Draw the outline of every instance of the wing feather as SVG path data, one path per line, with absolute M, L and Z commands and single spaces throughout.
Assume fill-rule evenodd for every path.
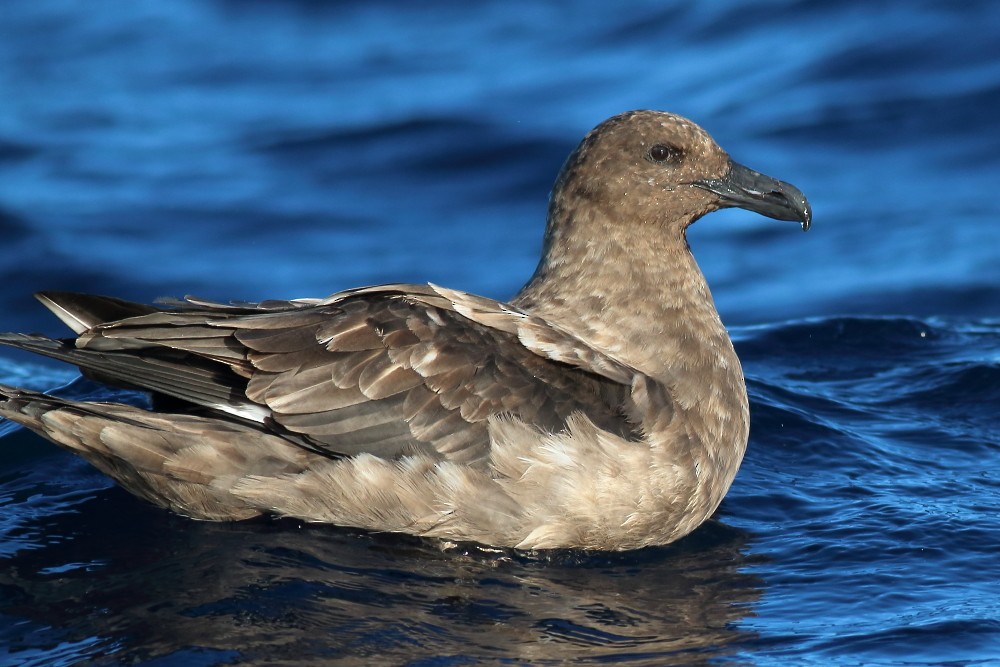
M 570 416 L 581 412 L 601 428 L 638 440 L 640 428 L 626 417 L 635 413 L 631 392 L 637 372 L 544 321 L 499 302 L 433 286 L 392 285 L 347 291 L 324 299 L 227 305 L 190 298 L 172 310 L 153 311 L 123 303 L 86 302 L 88 312 L 77 317 L 65 298 L 53 304 L 69 322 L 89 321 L 102 309 L 130 314 L 125 320 L 99 323 L 80 335 L 74 351 L 61 357 L 95 373 L 241 417 L 253 414 L 260 425 L 335 457 L 365 452 L 389 458 L 415 450 L 470 464 L 489 459 L 488 418 L 508 414 L 549 433 L 564 430 Z

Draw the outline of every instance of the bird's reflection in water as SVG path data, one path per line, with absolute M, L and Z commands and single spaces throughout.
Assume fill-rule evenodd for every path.
M 82 658 L 113 663 L 171 655 L 200 662 L 305 663 L 350 658 L 380 664 L 400 664 L 424 656 L 536 662 L 611 658 L 637 664 L 699 663 L 719 658 L 752 637 L 736 629 L 760 595 L 760 582 L 745 570 L 744 535 L 713 520 L 677 545 L 621 554 L 566 552 L 525 554 L 387 535 L 272 521 L 226 524 L 195 523 L 149 507 L 111 487 L 46 518 L 45 544 L 32 544 L 7 557 L 0 570 L 0 613 L 7 618 L 6 642 L 14 657 L 62 645 Z M 32 535 L 24 533 L 20 544 L 30 544 Z

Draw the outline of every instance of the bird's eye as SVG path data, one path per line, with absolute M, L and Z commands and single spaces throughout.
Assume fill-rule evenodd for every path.
M 681 151 L 674 146 L 662 144 L 656 144 L 649 149 L 648 156 L 652 161 L 662 163 L 676 161 L 681 155 Z

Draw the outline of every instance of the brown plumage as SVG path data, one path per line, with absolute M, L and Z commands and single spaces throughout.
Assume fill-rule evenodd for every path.
M 675 114 L 638 110 L 614 117 L 595 128 L 568 159 L 552 193 L 542 259 L 529 282 L 509 304 L 431 285 L 390 285 L 349 290 L 321 299 L 221 305 L 190 298 L 161 309 L 87 294 L 41 293 L 38 298 L 79 335 L 64 341 L 20 334 L 0 334 L 0 342 L 77 364 L 91 378 L 152 393 L 154 409 L 70 401 L 0 385 L 0 413 L 79 454 L 138 496 L 196 519 L 231 520 L 271 514 L 350 526 L 528 549 L 567 547 L 620 550 L 667 543 L 692 531 L 715 510 L 733 480 L 746 446 L 749 419 L 746 391 L 738 359 L 685 239 L 686 227 L 702 215 L 725 206 L 738 206 L 809 227 L 811 211 L 799 190 L 734 163 L 701 128 Z

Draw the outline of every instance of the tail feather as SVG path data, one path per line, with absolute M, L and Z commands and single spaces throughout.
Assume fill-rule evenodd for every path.
M 0 416 L 22 425 L 57 444 L 79 455 L 134 494 L 155 504 L 193 518 L 211 520 L 239 520 L 257 516 L 266 511 L 234 494 L 234 489 L 242 482 L 255 476 L 274 478 L 298 473 L 308 468 L 316 455 L 250 425 L 184 414 L 161 415 L 126 405 L 76 401 L 0 384 Z

